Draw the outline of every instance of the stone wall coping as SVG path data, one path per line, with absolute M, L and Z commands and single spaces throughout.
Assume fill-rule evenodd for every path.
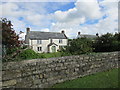
M 28 60 L 18 61 L 6 62 L 2 63 L 3 67 L 5 66 L 6 68 L 6 66 L 15 67 L 19 65 L 22 65 L 23 66 L 27 64 L 34 64 L 39 62 L 44 63 L 49 62 L 53 62 L 58 60 L 62 60 L 60 61 L 70 58 L 68 59 L 72 58 L 71 59 L 74 57 L 75 58 L 82 57 L 82 58 L 86 56 L 86 57 L 90 57 L 100 55 L 100 56 L 103 55 L 116 54 L 120 52 L 120 51 L 115 51 L 117 52 L 107 52 L 101 53 L 97 53 L 93 54 L 95 53 L 91 54 L 93 53 L 89 54 L 76 55 L 68 56 L 59 57 L 49 58 L 45 58 L 41 59 L 43 58 L 37 59 L 32 59 Z

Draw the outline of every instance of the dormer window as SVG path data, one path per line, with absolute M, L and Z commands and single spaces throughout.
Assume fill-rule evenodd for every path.
M 62 39 L 59 39 L 59 43 L 62 43 Z
M 37 44 L 42 44 L 42 40 L 37 40 Z

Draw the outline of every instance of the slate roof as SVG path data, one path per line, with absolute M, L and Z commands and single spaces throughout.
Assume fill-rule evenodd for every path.
M 36 39 L 47 40 L 51 38 L 52 39 L 67 39 L 66 35 L 62 33 L 52 32 L 48 32 L 34 31 L 30 31 L 28 35 L 29 37 L 29 39 Z
M 91 38 L 96 38 L 98 36 L 94 35 L 85 34 L 81 34 L 77 36 L 78 38 L 82 37 Z

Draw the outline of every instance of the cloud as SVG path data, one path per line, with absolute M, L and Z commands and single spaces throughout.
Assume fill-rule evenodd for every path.
M 59 30 L 64 29 L 66 30 L 66 34 L 70 37 L 72 37 L 76 36 L 77 32 L 80 31 L 83 33 L 84 33 L 88 32 L 85 30 L 88 30 L 87 27 L 83 27 L 79 25 L 83 23 L 84 23 L 89 19 L 98 19 L 102 17 L 103 16 L 101 10 L 100 12 L 101 7 L 100 9 L 98 2 L 95 0 L 91 0 L 94 2 L 86 2 L 86 0 L 80 0 L 82 1 L 78 1 L 75 3 L 75 7 L 70 9 L 67 11 L 60 11 L 60 10 L 55 12 L 54 15 L 55 21 L 56 19 L 56 23 L 55 25 L 51 27 L 51 30 L 61 31 Z
M 45 28 L 43 29 L 40 30 L 44 32 L 49 32 L 49 28 Z
M 1 1 L 4 2 L 73 2 L 77 0 L 3 0 L 5 1 Z
M 81 1 L 77 1 L 76 4 L 76 8 L 77 8 L 79 13 L 87 18 L 92 19 L 96 19 L 101 17 L 102 15 L 101 11 L 99 10 L 102 8 L 100 8 L 98 3 L 97 0 L 89 0 L 92 2 L 90 2 L 87 0 L 83 0 Z
M 51 30 L 59 31 L 63 29 L 65 29 L 67 35 L 71 38 L 76 37 L 78 31 L 79 31 L 84 34 L 86 33 L 87 34 L 93 34 L 95 35 L 96 33 L 103 34 L 108 33 L 106 32 L 115 33 L 117 30 L 118 24 L 117 19 L 118 21 L 118 7 L 117 0 L 116 1 L 114 0 L 109 2 L 108 0 L 103 0 L 99 2 L 96 0 L 89 0 L 91 1 L 85 0 L 80 0 L 75 3 L 75 7 L 71 9 L 70 9 L 67 11 L 60 11 L 60 10 L 55 12 L 56 25 L 55 23 L 51 28 Z M 93 24 L 89 24 L 85 23 L 89 20 L 92 21 L 98 20 L 99 21 Z M 81 24 L 86 24 L 83 26 L 79 25 Z M 103 16 L 106 16 L 106 18 L 103 18 Z
M 39 22 L 45 17 L 42 15 L 36 14 L 38 15 L 34 14 L 32 15 L 28 15 L 26 18 L 28 21 L 34 25 L 39 25 L 43 22 Z M 34 18 L 33 19 L 33 17 L 34 17 Z
M 64 30 L 68 37 L 72 38 L 76 37 L 78 31 L 79 31 L 84 34 L 96 34 L 97 32 L 101 34 L 103 34 L 109 32 L 113 33 L 116 32 L 118 25 L 118 21 L 117 23 L 118 17 L 118 6 L 117 1 L 119 0 L 88 0 L 76 0 L 76 2 L 74 4 L 75 7 L 70 8 L 62 11 L 60 7 L 64 7 L 64 5 L 68 5 L 69 2 L 53 3 L 42 2 L 36 3 L 32 2 L 16 3 L 8 2 L 10 3 L 4 3 L 0 4 L 1 7 L 2 5 L 2 8 L 0 7 L 3 11 L 0 15 L 6 17 L 11 20 L 14 25 L 15 31 L 16 29 L 18 33 L 20 30 L 25 31 L 26 26 L 27 27 L 30 26 L 31 30 L 34 30 L 59 32 L 62 30 Z M 92 24 L 86 22 L 91 21 L 92 21 L 96 23 Z M 22 17 L 22 20 L 18 18 Z M 95 22 L 96 19 L 99 22 Z M 106 16 L 104 19 L 103 16 Z
M 16 12 L 16 11 L 18 8 L 18 6 L 16 4 L 12 3 L 3 3 L 5 4 L 1 4 L 0 7 L 2 10 L 2 12 L 0 14 L 1 18 L 3 16 L 8 16 L 8 15 L 12 17 L 20 16 L 21 14 L 21 12 L 19 11 Z
M 13 28 L 16 30 L 17 34 L 20 30 L 24 31 L 26 27 L 27 26 L 31 26 L 36 25 L 38 27 L 42 27 L 42 28 L 46 26 L 47 27 L 49 23 L 50 25 L 50 21 L 49 19 L 50 15 L 48 16 L 46 16 L 47 11 L 46 10 L 44 7 L 45 5 L 45 3 L 33 3 L 27 2 L 29 3 L 25 2 L 27 3 L 16 3 L 8 2 L 10 3 L 6 2 L 8 3 L 2 3 L 0 6 L 0 10 L 2 10 L 2 12 L 0 12 L 0 17 L 4 17 L 10 20 L 11 20 L 14 25 Z M 21 16 L 23 20 L 18 19 L 21 18 Z
M 8 19 L 13 21 L 12 22 L 13 27 L 17 34 L 21 31 L 25 32 L 26 30 L 26 23 L 17 19 L 18 18 L 11 17 Z
M 75 4 L 75 8 L 70 9 L 67 11 L 60 11 L 60 10 L 55 12 L 55 17 L 58 21 L 63 22 L 72 20 L 77 18 L 86 17 L 88 19 L 96 19 L 102 17 L 102 13 L 101 13 L 99 5 L 97 1 L 96 0 L 92 0 L 92 2 L 86 2 L 89 0 L 80 0 L 82 1 L 77 1 Z

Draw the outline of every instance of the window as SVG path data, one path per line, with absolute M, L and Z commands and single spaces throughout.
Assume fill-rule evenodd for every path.
M 37 44 L 42 44 L 42 40 L 37 40 Z
M 42 51 L 42 47 L 37 47 L 38 52 L 39 51 Z
M 59 39 L 59 43 L 62 43 L 62 39 Z

